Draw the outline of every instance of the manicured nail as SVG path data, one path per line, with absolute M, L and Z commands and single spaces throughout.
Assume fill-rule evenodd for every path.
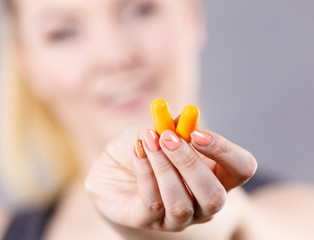
M 161 140 L 165 146 L 168 150 L 173 151 L 177 149 L 178 149 L 181 144 L 181 141 L 179 137 L 173 132 L 169 130 L 165 130 L 162 134 L 161 136 Z
M 207 132 L 203 130 L 196 130 L 191 133 L 191 137 L 195 143 L 202 146 L 206 146 L 210 144 L 212 140 L 212 139 L 211 135 Z
M 145 137 L 144 138 L 146 145 L 151 152 L 156 152 L 160 150 L 159 139 L 157 134 L 154 130 L 150 129 L 147 129 L 145 133 Z
M 137 157 L 139 158 L 143 158 L 147 157 L 147 156 L 143 147 L 142 140 L 137 140 L 137 142 L 136 142 L 134 150 Z

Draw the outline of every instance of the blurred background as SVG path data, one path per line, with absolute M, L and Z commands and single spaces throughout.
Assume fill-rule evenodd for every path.
M 259 164 L 259 171 L 267 171 L 272 174 L 284 175 L 293 179 L 314 181 L 314 35 L 314 0 L 210 0 L 206 7 L 208 27 L 208 47 L 204 55 L 203 68 L 203 101 L 208 102 L 210 107 L 205 113 L 211 128 L 251 151 L 257 159 Z
M 208 46 L 203 57 L 203 78 L 202 99 L 209 107 L 201 111 L 206 118 L 210 128 L 251 151 L 256 157 L 259 163 L 259 170 L 272 174 L 298 180 L 314 181 L 314 31 L 314 0 L 211 0 L 206 2 L 206 6 L 208 29 Z M 0 11 L 0 21 L 3 22 L 2 14 Z

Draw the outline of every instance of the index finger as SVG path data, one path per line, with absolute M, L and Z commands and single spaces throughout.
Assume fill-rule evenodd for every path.
M 176 133 L 166 129 L 162 134 L 160 138 L 160 145 L 164 153 L 179 172 L 182 177 L 195 198 L 197 203 L 195 215 L 198 220 L 202 220 L 207 219 L 219 211 L 225 203 L 226 191 L 224 187 L 211 170 L 202 160 L 200 156 L 183 138 L 179 137 Z
M 192 146 L 198 151 L 207 157 L 213 160 L 218 164 L 216 170 L 216 175 L 228 191 L 232 188 L 243 184 L 249 180 L 253 176 L 255 172 L 257 167 L 257 163 L 254 157 L 251 153 L 239 146 L 231 142 L 225 138 L 211 131 L 207 130 L 196 130 L 191 133 L 192 142 L 191 142 Z

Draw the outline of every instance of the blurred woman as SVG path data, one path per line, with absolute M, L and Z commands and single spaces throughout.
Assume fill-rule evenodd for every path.
M 6 199 L 12 208 L 1 215 L 3 239 L 232 239 L 286 239 L 309 235 L 312 231 L 307 216 L 294 201 L 311 201 L 314 197 L 313 190 L 290 187 L 266 189 L 250 198 L 239 186 L 249 180 L 255 172 L 257 164 L 252 154 L 215 133 L 206 129 L 193 132 L 191 145 L 168 129 L 159 137 L 152 128 L 149 107 L 151 101 L 156 98 L 166 98 L 175 117 L 186 104 L 199 104 L 199 92 L 200 76 L 199 62 L 206 35 L 200 1 L 194 0 L 76 0 L 6 0 L 10 23 L 5 63 L 8 71 L 5 82 L 3 116 L 3 144 L 1 164 L 1 176 Z M 142 140 L 141 148 L 147 154 L 135 155 L 134 146 L 138 139 Z M 303 217 L 302 223 L 297 222 L 295 217 Z

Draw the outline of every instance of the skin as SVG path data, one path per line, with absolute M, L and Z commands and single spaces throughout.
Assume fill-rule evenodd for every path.
M 28 83 L 34 93 L 49 106 L 63 126 L 68 130 L 77 142 L 78 150 L 83 145 L 88 149 L 86 158 L 97 158 L 106 141 L 114 136 L 126 125 L 141 122 L 150 122 L 149 104 L 154 98 L 161 97 L 166 99 L 172 107 L 173 114 L 178 114 L 185 104 L 192 102 L 198 104 L 198 65 L 196 60 L 201 50 L 202 40 L 202 28 L 195 25 L 200 21 L 195 8 L 190 1 L 185 1 L 182 7 L 177 8 L 177 1 L 91 1 L 91 2 L 71 0 L 65 2 L 61 0 L 56 1 L 48 0 L 42 1 L 29 0 L 18 1 L 18 21 L 21 44 L 21 66 L 26 74 Z M 136 12 L 148 8 L 147 13 Z M 184 18 L 188 25 L 181 24 Z M 194 12 L 189 9 L 192 5 Z M 172 89 L 176 89 L 175 95 Z
M 44 239 L 151 239 L 229 239 L 240 236 L 240 239 L 256 239 L 256 233 L 247 231 L 248 222 L 254 225 L 260 213 L 257 209 L 262 209 L 268 204 L 251 199 L 238 187 L 252 177 L 257 167 L 256 161 L 252 154 L 216 133 L 206 130 L 214 140 L 207 146 L 200 146 L 192 140 L 191 146 L 182 139 L 180 147 L 174 151 L 169 151 L 160 139 L 160 151 L 151 153 L 145 145 L 147 158 L 138 159 L 134 154 L 133 147 L 137 139 L 143 139 L 146 128 L 152 128 L 150 116 L 149 105 L 154 98 L 166 98 L 175 117 L 186 104 L 198 104 L 199 74 L 199 58 L 205 40 L 204 26 L 197 1 L 188 0 L 105 0 L 67 0 L 16 0 L 16 18 L 20 65 L 26 82 L 35 96 L 46 105 L 66 131 L 70 133 L 78 153 L 83 171 L 76 180 L 62 195 L 57 209 L 48 226 Z M 252 211 L 256 218 L 250 221 Z

